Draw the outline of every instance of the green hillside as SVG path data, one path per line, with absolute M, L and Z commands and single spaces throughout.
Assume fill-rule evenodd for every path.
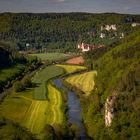
M 98 73 L 97 77 L 95 79 L 95 87 L 92 95 L 86 100 L 81 100 L 83 108 L 83 118 L 90 136 L 95 139 L 115 139 L 113 140 L 121 139 L 125 140 L 131 139 L 136 140 L 140 138 L 139 129 L 140 131 L 140 122 L 139 118 L 140 112 L 140 28 L 138 30 L 131 34 L 123 40 L 121 44 L 112 49 L 101 56 L 92 60 L 94 65 L 92 66 L 96 69 Z M 110 127 L 105 127 L 105 105 L 107 97 L 115 97 L 115 101 L 111 107 L 113 111 L 114 116 L 113 121 Z
M 41 14 L 21 13 L 0 13 L 0 40 L 3 40 L 15 42 L 17 45 L 17 49 L 22 50 L 27 50 L 35 48 L 40 49 L 46 48 L 47 51 L 52 51 L 58 49 L 62 51 L 73 51 L 77 43 L 80 42 L 96 44 L 102 44 L 109 45 L 119 40 L 122 34 L 126 35 L 130 32 L 133 31 L 133 27 L 130 25 L 134 22 L 139 23 L 140 21 L 140 15 L 127 15 L 110 13 L 102 14 L 79 13 L 49 13 Z M 118 30 L 111 30 L 109 31 L 105 30 L 101 30 L 101 26 L 111 25 L 115 24 Z M 101 33 L 105 34 L 107 36 L 102 39 L 100 37 Z

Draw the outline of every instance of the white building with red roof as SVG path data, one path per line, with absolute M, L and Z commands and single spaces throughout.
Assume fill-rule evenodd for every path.
M 77 45 L 79 46 L 77 48 L 82 50 L 82 52 L 85 52 L 93 50 L 99 48 L 106 47 L 103 45 L 98 45 L 98 46 L 87 44 L 82 43 Z

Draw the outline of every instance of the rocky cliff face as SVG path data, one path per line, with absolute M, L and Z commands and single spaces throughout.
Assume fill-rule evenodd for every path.
M 105 126 L 111 126 L 112 120 L 114 118 L 115 112 L 113 106 L 114 103 L 116 99 L 116 95 L 111 95 L 113 96 L 109 96 L 106 101 L 105 104 Z

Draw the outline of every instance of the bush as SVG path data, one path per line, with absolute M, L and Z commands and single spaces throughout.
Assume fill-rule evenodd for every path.
M 31 82 L 31 78 L 29 76 L 25 76 L 27 77 L 23 78 L 22 83 L 24 86 L 25 87 L 31 87 L 32 83 Z
M 13 88 L 14 86 L 14 91 L 16 92 L 20 92 L 24 90 L 24 86 L 23 86 L 22 82 L 18 81 L 14 83 Z

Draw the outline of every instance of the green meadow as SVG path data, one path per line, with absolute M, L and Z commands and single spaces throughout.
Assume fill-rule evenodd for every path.
M 60 60 L 65 59 L 71 56 L 63 53 L 39 53 L 37 54 L 31 54 L 32 56 L 36 56 L 42 60 L 43 61 L 50 60 L 48 61 Z
M 63 124 L 65 121 L 65 115 L 62 109 L 62 104 L 63 104 L 61 92 L 50 84 L 48 81 L 52 78 L 57 76 L 63 74 L 63 69 L 59 67 L 52 65 L 54 66 L 49 66 L 44 69 L 39 70 L 34 76 L 32 80 L 35 84 L 39 84 L 33 88 L 26 89 L 25 91 L 17 93 L 12 92 L 14 93 L 11 95 L 7 96 L 4 100 L 0 105 L 0 113 L 1 111 L 0 117 L 4 116 L 4 117 L 13 121 L 20 124 L 22 126 L 26 127 L 30 131 L 37 136 L 37 138 L 41 139 L 42 135 L 42 131 L 46 124 L 54 125 L 57 124 Z
M 34 93 L 33 98 L 39 100 L 37 99 L 42 100 L 48 99 L 47 98 L 47 92 L 48 94 L 47 84 L 48 80 L 52 78 L 60 75 L 63 74 L 63 69 L 53 65 L 54 66 L 49 66 L 44 69 L 39 70 L 41 71 L 36 72 L 35 77 L 34 75 L 32 82 L 33 80 L 33 82 L 36 86 L 34 89 Z
M 90 71 L 92 72 L 87 72 L 80 74 L 76 74 L 78 75 L 71 76 L 65 79 L 65 80 L 73 86 L 77 87 L 78 88 L 84 92 L 86 96 L 90 95 L 91 92 L 94 88 L 95 82 L 94 84 L 94 79 L 97 74 L 97 72 L 95 71 Z
M 65 112 L 64 114 L 63 105 L 63 100 L 62 93 L 48 81 L 53 78 L 63 74 L 65 70 L 67 73 L 74 72 L 81 69 L 86 69 L 85 67 L 69 65 L 52 65 L 40 70 L 37 72 L 35 74 L 32 78 L 32 82 L 34 83 L 34 87 L 26 89 L 27 90 L 18 93 L 12 92 L 14 93 L 8 96 L 4 99 L 4 100 L 0 105 L 0 113 L 1 111 L 0 117 L 3 116 L 15 122 L 28 129 L 33 134 L 35 134 L 38 139 L 42 139 L 43 133 L 42 135 L 42 131 L 46 124 L 48 124 L 54 126 L 57 124 L 64 125 L 66 121 Z M 87 83 L 92 81 L 90 77 L 90 81 L 87 81 Z M 90 74 L 89 77 L 92 75 L 94 74 Z

